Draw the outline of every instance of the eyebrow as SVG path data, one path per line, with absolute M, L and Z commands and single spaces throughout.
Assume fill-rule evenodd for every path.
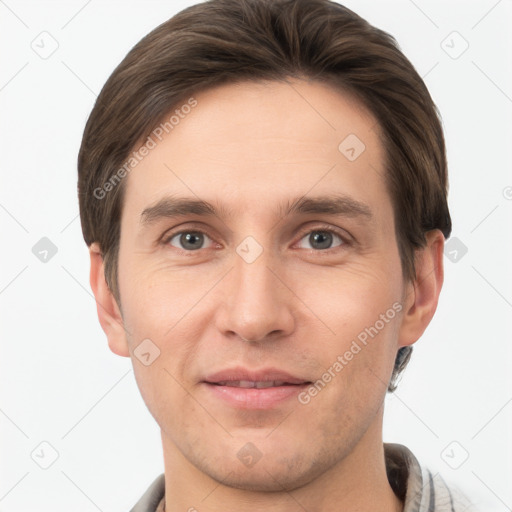
M 373 220 L 373 214 L 371 209 L 367 204 L 344 195 L 327 195 L 316 197 L 308 197 L 302 196 L 288 202 L 277 209 L 277 214 L 283 217 L 293 214 L 320 214 L 341 215 L 347 217 L 363 217 L 369 220 Z M 140 218 L 140 223 L 146 227 L 162 219 L 190 215 L 196 215 L 209 217 L 214 216 L 222 218 L 229 218 L 235 215 L 234 211 L 223 206 L 217 207 L 213 204 L 196 198 L 180 197 L 164 197 L 155 204 L 144 209 Z

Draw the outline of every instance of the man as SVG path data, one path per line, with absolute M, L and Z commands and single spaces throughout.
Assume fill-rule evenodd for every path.
M 437 511 L 468 510 L 470 505 L 420 464 L 406 446 L 382 444 L 383 401 L 410 357 L 411 349 L 433 318 L 443 280 L 443 245 L 452 228 L 446 200 L 447 176 L 444 140 L 437 112 L 424 83 L 391 37 L 340 5 L 324 0 L 212 0 L 184 10 L 149 34 L 130 52 L 107 81 L 88 120 L 79 157 L 79 201 L 84 238 L 91 251 L 91 284 L 98 306 L 99 319 L 113 353 L 132 358 L 136 380 L 145 402 L 161 429 L 165 468 L 132 511 L 336 510 Z

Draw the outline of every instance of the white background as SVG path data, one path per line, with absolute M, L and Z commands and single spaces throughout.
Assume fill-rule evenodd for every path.
M 111 353 L 98 323 L 88 281 L 88 253 L 81 234 L 76 193 L 76 158 L 85 121 L 104 82 L 126 53 L 145 34 L 193 1 L 40 1 L 0 0 L 0 41 L 3 59 L 0 67 L 1 157 L 0 221 L 2 230 L 2 263 L 0 267 L 1 344 L 0 371 L 0 511 L 127 511 L 163 469 L 159 429 L 141 399 L 129 360 Z M 427 84 L 443 118 L 448 149 L 453 233 L 468 249 L 455 263 L 445 258 L 446 278 L 437 314 L 422 339 L 416 344 L 413 358 L 395 394 L 388 397 L 384 432 L 385 440 L 407 445 L 423 463 L 461 487 L 481 510 L 503 512 L 512 508 L 512 460 L 511 316 L 512 310 L 512 173 L 512 63 L 511 38 L 512 4 L 510 0 L 450 1 L 403 0 L 374 2 L 353 0 L 344 3 L 377 26 L 394 35 Z M 40 238 L 47 237 L 57 246 L 58 253 L 44 264 L 31 251 Z M 31 48 L 45 36 L 47 50 L 52 44 L 46 30 L 59 47 L 45 60 Z M 43 440 L 59 453 L 56 461 L 46 470 L 34 462 L 49 463 L 52 451 Z M 451 58 L 465 47 L 464 39 L 470 46 L 459 58 Z

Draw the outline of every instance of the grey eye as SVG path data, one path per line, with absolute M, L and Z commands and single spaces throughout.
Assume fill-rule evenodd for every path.
M 172 246 L 182 249 L 191 251 L 196 250 L 203 248 L 206 240 L 212 241 L 204 233 L 192 231 L 184 232 L 178 233 L 171 238 L 169 242 Z
M 299 245 L 301 248 L 322 250 L 331 248 L 337 246 L 341 245 L 344 243 L 341 237 L 333 232 L 322 230 L 316 230 L 303 237 Z M 337 239 L 340 242 L 333 246 L 333 242 Z M 309 244 L 309 247 L 304 245 L 305 243 Z

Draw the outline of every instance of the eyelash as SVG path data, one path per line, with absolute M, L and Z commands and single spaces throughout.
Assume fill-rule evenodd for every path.
M 304 250 L 318 254 L 324 254 L 342 250 L 353 243 L 352 242 L 347 235 L 343 234 L 339 231 L 327 225 L 320 225 L 313 228 L 306 228 L 300 231 L 298 241 L 300 242 L 305 236 L 314 232 L 326 232 L 338 236 L 342 241 L 341 245 L 326 249 L 302 249 Z M 190 228 L 186 229 L 183 229 L 169 233 L 166 233 L 162 238 L 161 243 L 165 246 L 170 246 L 170 241 L 176 236 L 185 233 L 196 233 L 205 235 L 210 238 L 211 241 L 215 243 L 215 238 L 207 231 L 209 230 L 194 228 Z M 191 256 L 201 251 L 201 249 L 193 250 L 188 250 L 182 249 L 172 246 L 175 250 Z

